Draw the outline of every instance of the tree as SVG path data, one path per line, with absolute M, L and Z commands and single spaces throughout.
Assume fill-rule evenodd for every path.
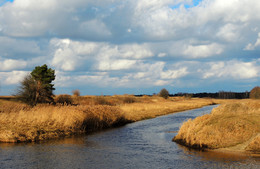
M 54 79 L 55 81 L 55 71 L 50 68 L 45 64 L 42 66 L 38 66 L 29 74 L 31 75 L 26 76 L 21 83 L 20 89 L 18 91 L 18 95 L 21 100 L 28 104 L 33 106 L 37 104 L 38 103 L 50 103 L 54 101 L 53 98 L 53 90 L 55 90 L 54 86 L 55 85 L 51 84 Z
M 74 96 L 79 97 L 80 95 L 80 90 L 76 89 L 78 90 L 74 90 L 72 91 L 73 95 Z
M 260 99 L 260 86 L 257 86 L 253 88 L 250 92 L 250 98 L 253 99 Z
M 168 89 L 167 91 L 164 87 L 159 93 L 159 96 L 165 98 L 166 100 L 169 96 L 169 94 Z

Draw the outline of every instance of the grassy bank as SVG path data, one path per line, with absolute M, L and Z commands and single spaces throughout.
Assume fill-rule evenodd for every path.
M 13 100 L 0 99 L 0 142 L 31 142 L 62 137 L 72 136 L 71 135 L 95 131 L 116 126 L 121 126 L 127 123 L 167 114 L 201 107 L 207 105 L 214 104 L 216 101 L 209 99 L 197 99 L 175 98 L 165 99 L 158 97 L 137 97 L 125 95 L 126 96 L 100 96 L 96 97 L 92 96 L 80 97 L 72 97 L 71 105 L 62 104 L 56 105 L 48 105 L 44 104 L 31 107 Z
M 192 98 L 194 99 L 176 98 L 171 98 L 166 100 L 158 97 L 159 98 L 153 98 L 150 102 L 144 103 L 137 103 L 120 105 L 120 108 L 125 112 L 126 118 L 133 121 L 137 121 L 164 115 L 172 113 L 179 112 L 187 110 L 194 109 L 209 105 L 222 103 L 224 101 L 222 100 L 204 99 L 200 99 Z
M 127 123 L 122 112 L 121 112 L 115 107 L 101 105 L 97 106 L 67 106 L 37 105 L 39 106 L 18 111 L 17 112 L 3 113 L 0 114 L 0 142 L 30 142 L 43 140 L 62 137 L 69 136 L 73 134 L 77 134 L 85 132 L 94 131 L 115 126 L 120 125 Z
M 257 153 L 260 153 L 260 100 L 242 100 L 240 101 L 235 101 L 231 103 L 225 104 L 213 109 L 212 113 L 197 118 L 193 120 L 189 120 L 182 125 L 177 135 L 172 140 L 187 146 L 195 148 L 221 149 L 236 151 L 249 151 Z

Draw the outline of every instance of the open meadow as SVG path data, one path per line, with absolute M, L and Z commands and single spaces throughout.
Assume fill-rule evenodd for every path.
M 16 100 L 12 97 L 1 97 L 0 102 L 0 142 L 32 142 L 62 137 L 91 132 L 99 130 L 123 125 L 128 123 L 155 117 L 176 112 L 198 108 L 208 105 L 223 103 L 223 100 L 209 99 L 200 99 L 180 97 L 171 97 L 166 99 L 156 96 L 150 96 L 136 97 L 131 95 L 113 96 L 78 96 L 60 95 L 62 96 L 56 96 L 55 100 L 59 103 L 55 105 L 45 104 L 39 104 L 33 107 L 31 107 Z

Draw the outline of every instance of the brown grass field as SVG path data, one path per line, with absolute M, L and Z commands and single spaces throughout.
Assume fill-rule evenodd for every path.
M 62 104 L 56 105 L 40 104 L 34 107 L 30 107 L 17 101 L 12 97 L 0 97 L 0 142 L 32 142 L 50 139 L 70 136 L 76 134 L 86 133 L 112 127 L 121 126 L 127 123 L 137 121 L 171 113 L 192 109 L 199 108 L 204 106 L 223 102 L 223 100 L 201 99 L 192 99 L 181 97 L 170 98 L 166 100 L 157 96 L 151 96 L 136 97 L 129 95 L 125 95 L 121 96 L 89 96 L 71 97 L 71 105 Z
M 217 149 L 225 151 L 238 151 L 242 152 L 246 151 L 256 153 L 260 153 L 260 100 L 241 100 L 239 101 L 234 101 L 231 103 L 224 104 L 212 110 L 211 114 L 204 115 L 193 120 L 189 120 L 182 125 L 177 135 L 172 140 L 187 146 L 195 148 L 204 149 L 204 148 L 211 149 Z

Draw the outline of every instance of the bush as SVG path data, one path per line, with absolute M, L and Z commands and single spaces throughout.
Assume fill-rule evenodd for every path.
M 21 81 L 17 94 L 15 94 L 18 98 L 18 99 L 27 104 L 33 106 L 35 104 L 36 96 L 36 91 L 37 85 L 35 81 L 33 79 L 31 75 L 28 75 Z
M 73 90 L 72 92 L 73 96 L 77 96 L 76 97 L 80 96 L 80 91 L 78 90 Z
M 169 94 L 168 89 L 167 91 L 164 87 L 159 93 L 159 96 L 165 98 L 166 100 L 169 96 Z
M 104 97 L 106 96 L 96 96 L 95 98 L 94 96 L 93 102 L 94 100 L 94 105 L 113 105 L 109 100 Z
M 56 102 L 56 103 L 64 105 L 71 105 L 72 103 L 72 99 L 70 95 L 59 95 L 58 97 L 57 95 Z
M 123 98 L 123 103 L 132 103 L 136 102 L 136 100 L 134 96 L 125 95 Z
M 253 99 L 260 99 L 260 87 L 258 86 L 254 87 L 250 92 L 250 98 Z

